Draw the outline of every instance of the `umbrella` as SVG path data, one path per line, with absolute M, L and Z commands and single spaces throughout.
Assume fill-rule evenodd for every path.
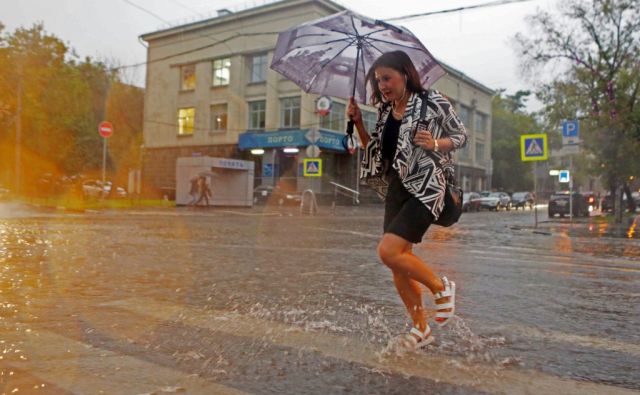
M 365 80 L 366 74 L 375 60 L 384 53 L 397 50 L 405 51 L 413 62 L 420 76 L 423 86 L 429 87 L 446 72 L 420 41 L 408 30 L 346 10 L 329 16 L 294 27 L 279 34 L 272 62 L 271 68 L 297 84 L 306 92 L 345 98 L 353 95 L 360 103 L 366 103 L 369 97 Z M 350 146 L 344 145 L 351 153 L 355 145 L 353 139 L 353 122 L 349 121 L 347 132 Z

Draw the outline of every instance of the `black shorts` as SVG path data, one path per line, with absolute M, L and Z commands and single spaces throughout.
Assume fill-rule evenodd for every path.
M 408 241 L 416 244 L 421 242 L 424 235 L 431 224 L 434 220 L 432 213 L 422 202 L 407 191 L 395 170 L 391 169 L 387 178 L 389 186 L 385 202 L 384 228 L 384 233 L 390 233 L 399 236 Z

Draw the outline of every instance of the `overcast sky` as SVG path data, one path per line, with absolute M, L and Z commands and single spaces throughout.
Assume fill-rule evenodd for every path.
M 220 0 L 128 0 L 155 14 L 157 18 L 122 0 L 0 0 L 0 20 L 9 32 L 20 26 L 29 26 L 39 21 L 43 22 L 47 31 L 56 35 L 74 48 L 79 55 L 111 59 L 121 64 L 133 64 L 145 61 L 146 51 L 138 39 L 141 34 L 157 30 L 167 26 L 165 21 L 175 25 L 206 18 L 222 8 L 238 11 L 246 8 L 264 4 L 264 1 Z M 512 43 L 513 37 L 517 32 L 527 32 L 525 17 L 535 12 L 538 8 L 554 10 L 556 0 L 534 0 L 525 2 L 394 22 L 412 30 L 435 56 L 473 78 L 494 89 L 506 88 L 509 93 L 531 88 L 531 82 L 522 79 L 518 71 L 518 63 Z M 492 0 L 350 0 L 337 2 L 355 11 L 377 19 L 385 19 L 393 17 L 485 3 Z M 139 84 L 144 84 L 144 68 L 130 69 L 130 78 Z M 539 106 L 532 102 L 529 109 L 535 109 Z

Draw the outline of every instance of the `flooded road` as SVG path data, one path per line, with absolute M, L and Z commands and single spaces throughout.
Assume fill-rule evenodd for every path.
M 582 394 L 636 393 L 640 392 L 640 244 L 632 224 L 626 232 L 614 232 L 592 218 L 587 224 L 544 223 L 534 233 L 532 212 L 469 213 L 452 229 L 433 227 L 415 252 L 458 284 L 458 317 L 449 327 L 435 331 L 436 342 L 423 351 L 406 353 L 389 347 L 395 337 L 407 332 L 410 325 L 387 268 L 380 264 L 374 249 L 381 234 L 382 207 L 338 208 L 337 215 L 301 216 L 294 211 L 175 209 L 86 213 L 40 211 L 5 204 L 0 206 L 0 383 L 1 393 L 106 394 L 184 393 L 203 394 L 375 394 L 577 393 Z

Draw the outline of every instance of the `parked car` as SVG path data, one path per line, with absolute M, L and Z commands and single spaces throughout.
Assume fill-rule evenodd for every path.
M 549 200 L 548 213 L 549 218 L 553 218 L 557 213 L 561 218 L 570 213 L 570 197 L 569 192 L 557 192 L 552 194 Z M 577 192 L 574 192 L 571 197 L 572 201 L 572 208 L 573 216 L 576 217 L 582 216 L 587 217 L 589 216 L 589 211 L 587 203 L 583 195 Z
M 507 193 L 503 192 L 491 192 L 485 197 L 481 197 L 481 207 L 486 209 L 493 210 L 497 211 L 503 208 L 510 211 L 511 205 L 511 199 Z
M 613 197 L 610 193 L 606 193 L 608 194 L 606 195 L 602 198 L 600 203 L 602 212 L 612 212 L 614 209 L 613 201 Z M 627 208 L 626 207 L 626 201 L 627 199 L 626 194 L 622 193 L 622 201 L 623 207 Z
M 523 210 L 528 207 L 528 208 L 533 209 L 534 203 L 535 201 L 533 193 L 529 192 L 514 192 L 511 198 L 511 204 L 515 209 L 522 208 Z
M 480 211 L 481 205 L 481 198 L 482 198 L 480 194 L 476 192 L 470 192 L 463 195 L 463 212 L 476 211 Z
M 254 199 L 254 204 L 259 205 L 271 204 L 284 205 L 301 205 L 301 195 L 287 192 L 276 186 L 261 185 L 255 188 L 253 193 Z
M 88 198 L 96 198 L 100 199 L 105 198 L 127 198 L 127 193 L 125 189 L 119 186 L 114 187 L 112 181 L 105 181 L 104 185 L 102 181 L 96 180 L 87 180 L 82 183 L 82 191 L 83 197 Z

